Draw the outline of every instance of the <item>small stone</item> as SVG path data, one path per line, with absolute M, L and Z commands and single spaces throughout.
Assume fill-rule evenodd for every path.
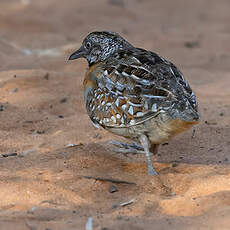
M 18 92 L 18 88 L 15 88 L 11 90 L 10 93 L 14 93 Z
M 0 111 L 4 111 L 5 109 L 4 105 L 0 105 Z
M 199 41 L 188 41 L 184 43 L 184 46 L 187 48 L 196 48 L 200 47 L 200 45 Z
M 113 193 L 118 191 L 117 187 L 113 185 L 110 185 L 109 190 L 110 193 Z
M 39 207 L 35 205 L 35 206 L 32 207 L 31 211 L 33 212 Z
M 213 146 L 211 149 L 210 147 L 208 151 L 210 151 L 214 150 Z
M 39 134 L 44 134 L 46 132 L 43 130 L 37 130 L 36 133 Z
M 64 103 L 67 102 L 67 98 L 62 98 L 60 101 L 60 103 Z
M 177 167 L 178 165 L 178 163 L 174 162 L 173 164 L 172 162 L 172 167 Z
M 49 80 L 49 73 L 47 73 L 44 75 L 44 79 Z

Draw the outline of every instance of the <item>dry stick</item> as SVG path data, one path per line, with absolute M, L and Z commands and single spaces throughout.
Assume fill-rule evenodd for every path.
M 114 183 L 118 183 L 129 184 L 136 185 L 136 183 L 132 182 L 125 181 L 123 180 L 108 178 L 97 177 L 91 176 L 83 176 L 83 178 L 89 179 L 93 179 L 101 181 L 105 181 Z
M 131 204 L 136 200 L 134 199 L 131 200 L 126 202 L 121 203 L 120 206 L 123 207 Z
M 85 230 L 93 230 L 93 218 L 91 217 L 89 217 L 86 223 Z
M 5 157 L 6 159 L 6 157 L 17 156 L 17 153 L 9 153 L 7 154 L 2 154 L 0 155 L 1 157 Z
M 195 135 L 196 130 L 194 129 L 193 129 L 191 138 L 193 139 Z

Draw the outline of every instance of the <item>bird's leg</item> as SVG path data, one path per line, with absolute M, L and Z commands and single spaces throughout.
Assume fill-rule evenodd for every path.
M 154 169 L 151 159 L 150 150 L 150 146 L 149 141 L 146 135 L 141 135 L 139 139 L 144 149 L 147 161 L 148 169 L 148 174 L 151 175 L 157 175 L 157 173 Z M 158 145 L 153 145 L 153 149 L 157 151 Z
M 131 144 L 118 142 L 116 141 L 110 141 L 110 143 L 116 146 L 115 151 L 118 152 L 126 154 L 128 153 L 137 154 L 143 154 L 145 153 L 144 148 L 140 145 L 139 145 L 135 142 L 134 142 Z

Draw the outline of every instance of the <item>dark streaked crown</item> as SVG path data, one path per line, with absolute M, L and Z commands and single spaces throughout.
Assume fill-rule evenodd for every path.
M 118 33 L 105 31 L 100 32 L 96 31 L 96 32 L 89 33 L 83 41 L 82 46 L 75 52 L 70 56 L 69 60 L 77 59 L 82 57 L 87 59 L 89 64 L 90 65 L 97 62 L 106 60 L 108 58 L 117 54 L 122 51 L 133 47 L 133 46 L 120 36 Z

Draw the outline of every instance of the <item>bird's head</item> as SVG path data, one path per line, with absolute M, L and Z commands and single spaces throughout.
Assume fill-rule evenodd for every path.
M 121 52 L 127 49 L 132 47 L 133 46 L 124 39 L 117 33 L 113 32 L 101 31 L 103 32 L 93 32 L 87 35 L 85 39 L 83 41 L 82 46 L 69 57 L 69 61 L 70 60 L 81 58 L 86 58 L 89 64 L 90 65 L 91 65 L 98 62 L 103 61 L 112 56 L 115 56 Z

